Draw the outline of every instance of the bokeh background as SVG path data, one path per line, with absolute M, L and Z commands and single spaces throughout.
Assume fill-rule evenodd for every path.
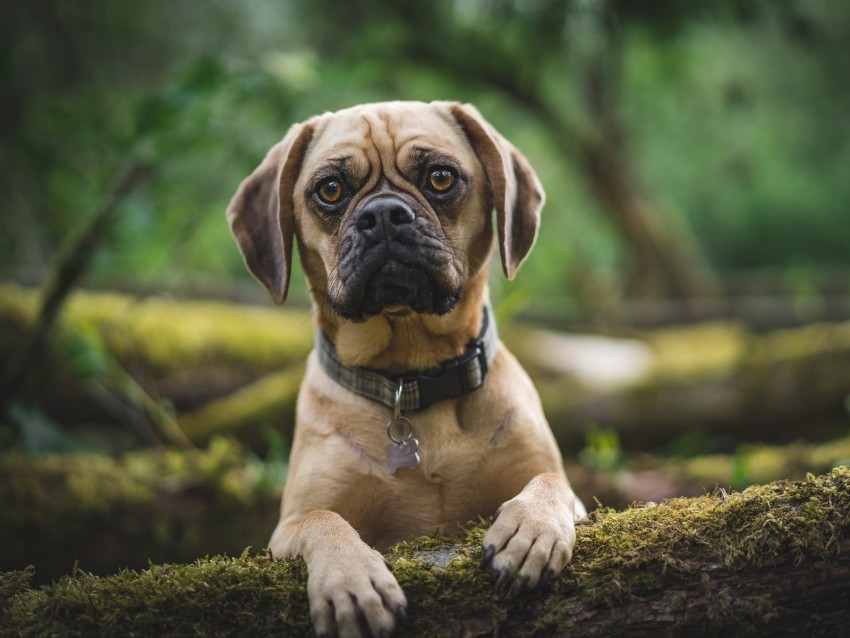
M 111 1 L 9 0 L 0 7 L 0 405 L 0 569 L 34 566 L 44 580 L 80 567 L 97 571 L 263 546 L 276 516 L 276 500 L 285 477 L 294 397 L 312 332 L 308 297 L 298 272 L 287 305 L 277 310 L 247 273 L 223 216 L 236 187 L 294 121 L 363 102 L 396 99 L 470 101 L 532 161 L 548 193 L 540 241 L 513 283 L 492 272 L 491 293 L 504 338 L 534 376 L 576 487 L 587 503 L 613 506 L 820 472 L 850 459 L 850 209 L 850 4 L 825 0 L 387 0 Z

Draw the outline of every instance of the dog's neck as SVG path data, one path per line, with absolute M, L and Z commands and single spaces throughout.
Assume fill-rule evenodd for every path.
M 483 306 L 488 303 L 487 289 L 482 289 L 482 295 L 464 295 L 453 310 L 442 316 L 413 313 L 403 317 L 379 315 L 360 323 L 343 320 L 335 316 L 318 316 L 319 328 L 333 343 L 341 361 L 349 366 L 398 373 L 428 370 L 463 353 L 468 343 L 476 337 L 481 329 L 483 317 Z
M 481 387 L 498 349 L 498 336 L 491 309 L 485 306 L 482 310 L 482 324 L 477 336 L 467 342 L 463 351 L 459 356 L 445 360 L 426 370 L 416 369 L 392 372 L 348 365 L 341 360 L 331 339 L 323 332 L 318 332 L 316 348 L 319 362 L 329 377 L 349 390 L 394 409 L 398 418 L 399 410 L 415 410 L 424 409 L 435 403 L 463 396 Z

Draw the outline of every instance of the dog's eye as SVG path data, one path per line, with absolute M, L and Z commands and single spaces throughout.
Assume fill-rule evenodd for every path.
M 316 192 L 319 198 L 323 203 L 330 204 L 334 204 L 339 203 L 343 196 L 344 190 L 342 184 L 338 180 L 331 178 L 321 182 L 316 189 Z
M 428 182 L 429 187 L 434 191 L 438 193 L 446 193 L 454 187 L 456 180 L 456 176 L 454 172 L 446 168 L 437 168 L 432 170 L 429 175 Z

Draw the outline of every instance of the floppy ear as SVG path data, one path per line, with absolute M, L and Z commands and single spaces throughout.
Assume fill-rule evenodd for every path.
M 227 218 L 248 269 L 269 291 L 275 303 L 280 304 L 286 299 L 290 279 L 292 248 L 294 232 L 293 190 L 300 170 L 303 157 L 312 135 L 313 127 L 311 123 L 293 125 L 282 141 L 272 148 L 258 168 L 242 182 L 227 208 Z
M 504 273 L 509 279 L 513 279 L 515 273 L 530 251 L 536 239 L 545 194 L 537 176 L 524 156 L 491 126 L 472 105 L 455 103 L 447 106 L 464 132 L 485 169 L 496 213 L 500 252 Z

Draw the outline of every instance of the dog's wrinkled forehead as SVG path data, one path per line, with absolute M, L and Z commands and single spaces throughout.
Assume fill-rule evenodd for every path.
M 311 143 L 302 165 L 301 180 L 305 181 L 332 169 L 344 172 L 357 183 L 362 184 L 382 176 L 392 179 L 410 180 L 422 163 L 436 163 L 442 160 L 469 166 L 477 159 L 463 132 L 445 109 L 430 104 L 384 103 L 340 111 L 321 116 L 316 124 Z

